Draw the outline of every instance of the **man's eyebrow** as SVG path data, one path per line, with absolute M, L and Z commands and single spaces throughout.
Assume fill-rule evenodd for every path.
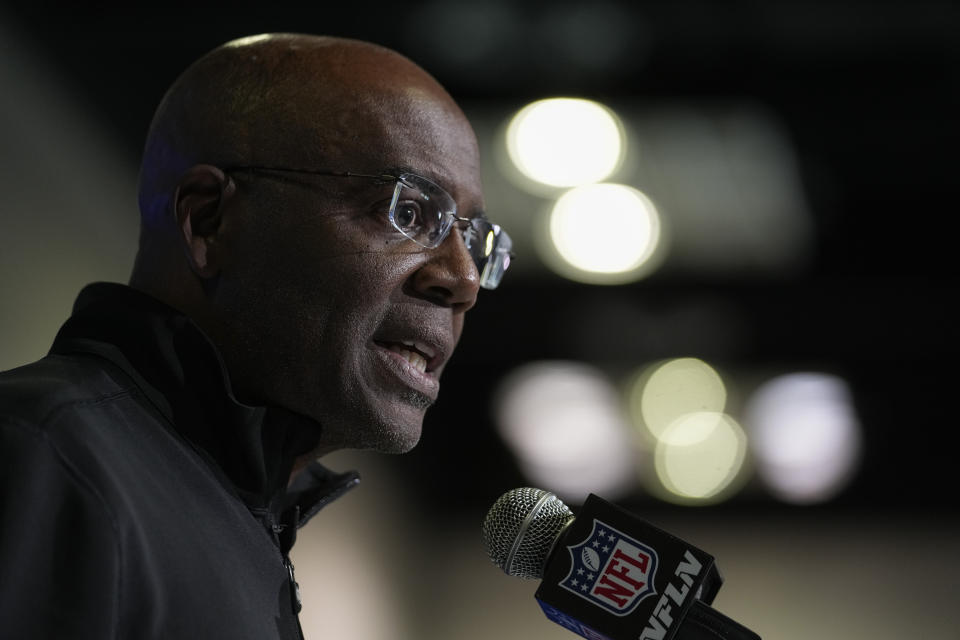
M 407 173 L 418 175 L 423 175 L 411 167 L 407 166 L 392 166 L 382 170 L 381 173 L 386 174 L 391 174 L 397 176 Z
M 442 183 L 431 176 L 425 176 L 417 170 L 409 166 L 401 165 L 385 168 L 379 172 L 383 175 L 394 175 L 398 177 L 403 174 L 414 174 L 426 178 L 439 186 L 446 191 L 446 187 Z M 488 220 L 486 210 L 482 209 L 474 209 L 471 215 L 465 217 L 472 219 L 478 218 L 484 220 Z
M 398 176 L 404 174 L 412 174 L 427 179 L 443 189 L 447 191 L 447 187 L 442 180 L 438 177 L 409 166 L 402 165 L 400 166 L 395 166 L 385 169 L 384 172 Z

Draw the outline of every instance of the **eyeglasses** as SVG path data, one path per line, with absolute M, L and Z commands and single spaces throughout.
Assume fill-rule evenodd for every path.
M 492 223 L 483 217 L 466 218 L 457 215 L 457 206 L 453 197 L 432 181 L 412 173 L 398 173 L 366 174 L 267 166 L 240 165 L 226 168 L 225 172 L 237 170 L 308 174 L 328 176 L 371 179 L 386 183 L 396 182 L 387 215 L 393 227 L 407 238 L 428 249 L 436 248 L 444 241 L 453 227 L 458 225 L 463 240 L 480 274 L 480 287 L 494 290 L 499 284 L 513 257 L 511 237 L 498 225 Z

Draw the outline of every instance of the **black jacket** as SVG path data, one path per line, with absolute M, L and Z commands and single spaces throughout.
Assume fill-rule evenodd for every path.
M 242 405 L 233 398 L 221 359 L 212 344 L 189 319 L 158 301 L 125 286 L 101 283 L 84 288 L 46 358 L 0 376 L 0 638 L 176 639 L 181 638 L 267 639 L 300 637 L 298 595 L 288 555 L 297 529 L 321 508 L 360 481 L 355 473 L 333 474 L 314 462 L 288 490 L 286 486 L 294 458 L 310 449 L 319 425 L 282 410 Z

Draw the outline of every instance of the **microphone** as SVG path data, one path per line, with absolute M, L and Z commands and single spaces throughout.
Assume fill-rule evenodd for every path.
M 590 640 L 761 640 L 757 634 L 710 607 L 723 581 L 712 556 L 591 493 L 576 516 L 557 496 L 540 488 L 517 488 L 503 494 L 490 509 L 482 525 L 483 540 L 492 561 L 510 576 L 542 580 L 535 596 L 548 619 Z

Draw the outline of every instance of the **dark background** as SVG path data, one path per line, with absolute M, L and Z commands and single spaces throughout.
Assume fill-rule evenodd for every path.
M 804 192 L 815 219 L 815 253 L 802 273 L 769 279 L 658 274 L 632 285 L 600 289 L 552 278 L 506 281 L 499 291 L 482 293 L 452 366 L 445 373 L 443 398 L 428 416 L 426 436 L 414 453 L 391 462 L 427 511 L 456 504 L 471 510 L 524 481 L 492 430 L 488 398 L 500 376 L 519 364 L 541 358 L 583 359 L 609 366 L 685 354 L 685 344 L 627 347 L 602 341 L 610 309 L 633 304 L 655 322 L 686 302 L 710 297 L 734 309 L 745 336 L 734 345 L 698 345 L 697 355 L 733 367 L 817 369 L 839 373 L 851 383 L 865 434 L 865 455 L 859 475 L 839 497 L 821 508 L 946 510 L 953 503 L 958 352 L 955 303 L 957 127 L 960 11 L 948 2 L 762 2 L 714 3 L 683 1 L 605 3 L 614 22 L 577 24 L 578 3 L 534 2 L 477 5 L 508 17 L 491 22 L 453 22 L 437 6 L 423 3 L 284 3 L 172 6 L 8 2 L 0 5 L 7 28 L 32 43 L 61 74 L 68 92 L 116 133 L 135 164 L 151 114 L 167 85 L 195 58 L 228 39 L 272 30 L 323 33 L 371 40 L 404 52 L 434 74 L 458 100 L 472 104 L 505 104 L 514 109 L 529 100 L 552 95 L 581 95 L 609 101 L 753 99 L 779 116 L 797 153 Z M 571 38 L 601 45 L 613 24 L 621 46 L 613 64 L 593 65 L 568 58 Z M 713 509 L 783 509 L 761 493 L 748 492 Z M 458 41 L 478 41 L 484 46 L 468 55 L 457 50 Z M 664 506 L 639 494 L 632 500 L 649 508 Z M 577 318 L 580 338 L 570 340 L 570 319 Z M 4 99 L 15 99 L 16 87 L 6 87 Z

